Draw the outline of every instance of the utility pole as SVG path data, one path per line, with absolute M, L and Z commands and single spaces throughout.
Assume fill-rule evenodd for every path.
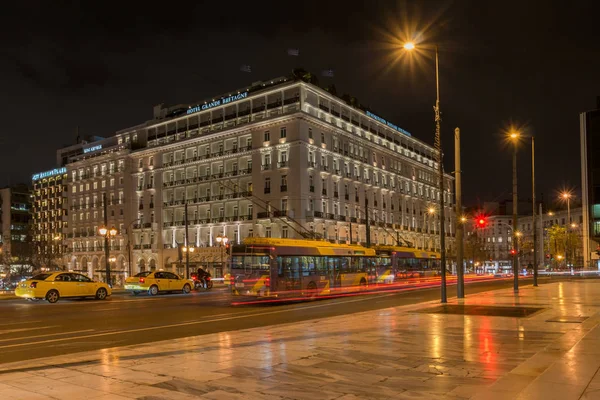
M 461 165 L 460 132 L 458 126 L 455 130 L 455 192 L 456 198 L 455 197 L 456 204 L 455 219 L 456 231 L 457 253 L 456 264 L 457 262 L 457 298 L 464 298 L 464 288 L 463 249 L 463 234 L 464 230 L 462 218 L 462 188 Z
M 105 260 L 106 282 L 107 284 L 112 287 L 111 282 L 111 276 L 109 256 L 109 229 L 108 224 L 107 201 L 107 197 L 106 192 L 103 195 L 103 202 L 104 222 L 104 226 L 107 230 L 104 236 L 104 246 Z
M 190 280 L 189 258 L 190 248 L 189 250 L 188 233 L 188 210 L 187 199 L 184 206 L 185 233 L 185 244 L 186 250 L 185 255 L 186 261 L 185 259 L 186 274 L 186 278 Z
M 533 135 L 531 139 L 532 155 L 532 204 L 533 236 L 533 264 L 534 271 L 533 282 L 533 286 L 536 287 L 538 286 L 538 269 L 537 236 L 536 204 L 535 189 L 535 149 L 534 138 Z
M 369 248 L 371 243 L 370 230 L 369 221 L 368 200 L 368 194 L 365 190 L 365 212 L 366 220 L 365 218 L 366 224 L 366 247 Z
M 436 83 L 436 93 L 437 91 L 436 103 L 434 109 L 436 127 L 435 134 L 435 147 L 438 151 L 439 186 L 440 204 L 440 232 L 441 276 L 441 303 L 447 303 L 446 272 L 446 259 L 445 236 L 445 211 L 444 198 L 445 190 L 444 181 L 443 152 L 441 138 L 441 122 L 440 99 L 439 70 L 439 61 L 438 48 L 436 44 L 435 53 Z

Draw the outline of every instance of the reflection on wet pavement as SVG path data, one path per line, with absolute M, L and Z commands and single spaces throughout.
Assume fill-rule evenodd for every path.
M 194 398 L 217 399 L 339 399 L 376 398 L 468 399 L 600 398 L 600 330 L 596 328 L 599 318 L 600 279 L 545 284 L 538 288 L 522 287 L 517 297 L 508 289 L 472 295 L 460 303 L 454 299 L 448 307 L 432 302 L 310 321 L 213 334 L 0 365 L 0 399 L 86 398 L 93 399 L 177 399 Z

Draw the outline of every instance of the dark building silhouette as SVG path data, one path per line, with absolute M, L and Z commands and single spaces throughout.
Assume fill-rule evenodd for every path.
M 580 114 L 581 171 L 582 177 L 582 196 L 583 218 L 583 240 L 584 266 L 599 267 L 598 244 L 600 241 L 600 96 L 598 96 L 595 110 L 584 112 Z

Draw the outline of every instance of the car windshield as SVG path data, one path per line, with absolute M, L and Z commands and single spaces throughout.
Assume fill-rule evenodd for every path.
M 141 272 L 135 275 L 134 277 L 144 277 L 148 276 L 151 272 L 152 271 L 143 271 L 145 272 Z
M 32 277 L 31 280 L 40 280 L 42 281 L 46 279 L 53 274 L 46 273 L 42 273 L 44 274 L 39 274 Z

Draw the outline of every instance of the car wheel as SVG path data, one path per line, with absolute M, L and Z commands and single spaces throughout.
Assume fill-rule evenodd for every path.
M 361 290 L 365 290 L 367 287 L 367 282 L 363 277 L 360 281 L 359 285 Z
M 57 290 L 50 290 L 46 295 L 46 300 L 50 303 L 55 303 L 59 300 L 60 296 Z
M 107 290 L 106 289 L 101 287 L 101 288 L 98 289 L 95 296 L 97 300 L 104 300 L 107 298 L 108 294 Z
M 149 295 L 154 296 L 158 294 L 158 287 L 156 285 L 152 285 L 149 289 L 148 291 Z
M 134 291 L 131 293 L 135 296 L 139 295 L 140 291 Z
M 191 286 L 189 284 L 185 284 L 183 288 L 183 293 L 185 294 L 189 294 L 191 291 Z

